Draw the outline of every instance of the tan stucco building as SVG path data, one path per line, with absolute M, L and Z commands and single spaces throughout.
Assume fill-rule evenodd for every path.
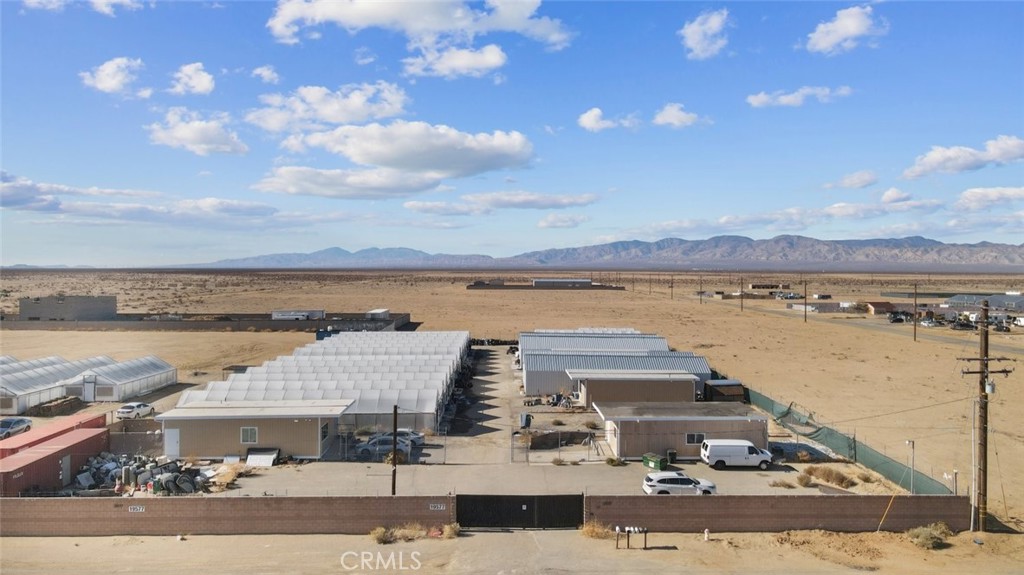
M 304 459 L 319 459 L 324 457 L 337 438 L 339 418 L 351 404 L 352 400 L 278 401 L 202 401 L 189 403 L 157 416 L 156 420 L 161 422 L 164 441 L 164 454 L 171 458 L 221 459 L 227 456 L 244 459 L 250 449 L 279 449 L 281 455 Z
M 566 370 L 566 373 L 580 394 L 580 400 L 587 408 L 591 408 L 596 401 L 603 404 L 618 403 L 630 403 L 695 402 L 700 378 L 693 374 L 675 371 L 631 370 Z
M 675 450 L 679 459 L 698 459 L 703 439 L 746 439 L 759 448 L 768 449 L 768 418 L 748 405 L 734 402 L 647 403 L 598 403 L 593 407 L 604 421 L 606 439 L 615 456 L 627 459 L 640 459 L 646 453 L 654 453 L 664 456 L 668 450 Z

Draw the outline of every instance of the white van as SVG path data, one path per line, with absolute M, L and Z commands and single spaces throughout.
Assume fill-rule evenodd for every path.
M 710 466 L 720 470 L 728 466 L 756 466 L 763 470 L 768 469 L 772 462 L 772 456 L 770 452 L 756 447 L 750 441 L 729 439 L 709 439 L 702 442 L 700 452 L 701 460 Z

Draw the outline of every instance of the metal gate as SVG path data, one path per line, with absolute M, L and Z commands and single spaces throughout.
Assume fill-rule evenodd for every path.
M 456 510 L 457 521 L 461 527 L 468 528 L 576 529 L 583 523 L 584 513 L 584 494 L 558 495 L 461 495 L 456 495 Z

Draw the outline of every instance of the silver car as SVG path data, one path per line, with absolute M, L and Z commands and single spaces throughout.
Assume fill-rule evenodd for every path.
M 643 486 L 643 491 L 648 494 L 704 495 L 710 495 L 716 493 L 716 486 L 711 482 L 704 479 L 692 478 L 681 472 L 658 472 L 645 475 Z
M 0 420 L 0 439 L 7 439 L 7 438 L 30 430 L 32 422 L 30 419 L 18 417 L 11 417 Z
M 365 442 L 357 444 L 354 449 L 357 454 L 364 457 L 371 456 L 375 458 L 385 457 L 392 451 L 394 443 L 391 436 L 377 436 L 369 439 Z M 412 449 L 409 443 L 399 438 L 397 445 L 397 450 L 403 452 L 406 458 L 411 454 Z

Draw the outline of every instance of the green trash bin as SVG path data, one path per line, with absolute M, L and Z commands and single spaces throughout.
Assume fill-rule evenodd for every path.
M 653 453 L 647 453 L 643 455 L 643 466 L 660 471 L 667 469 L 668 462 L 666 457 Z

